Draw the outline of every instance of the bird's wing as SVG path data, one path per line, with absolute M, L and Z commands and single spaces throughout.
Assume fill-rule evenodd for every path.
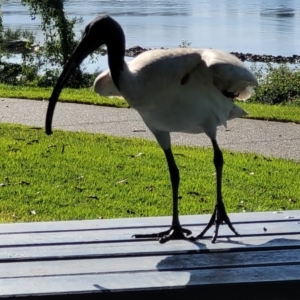
M 163 49 L 151 50 L 143 53 L 127 64 L 130 70 L 133 74 L 137 74 L 138 80 L 144 84 L 140 85 L 145 91 L 145 84 L 153 85 L 162 89 L 168 88 L 170 82 L 174 84 L 176 82 L 183 84 L 189 80 L 189 76 L 194 71 L 200 68 L 202 73 L 205 73 L 201 79 L 202 84 L 203 79 L 209 80 L 207 71 L 212 74 L 214 84 L 220 91 L 232 94 L 236 97 L 242 100 L 246 100 L 252 95 L 253 91 L 252 87 L 258 84 L 253 75 L 239 59 L 229 53 L 218 50 L 210 49 L 205 49 L 179 48 L 177 49 Z M 100 95 L 105 96 L 121 96 L 120 92 L 115 86 L 112 80 L 109 70 L 106 70 L 97 77 L 94 83 L 94 91 Z M 204 68 L 203 64 L 207 65 L 207 70 Z M 150 86 L 148 90 L 152 90 Z
M 222 89 L 214 84 L 215 74 L 218 70 L 212 70 L 211 66 L 216 66 L 216 62 L 210 65 L 202 58 L 203 50 L 199 49 L 181 49 L 157 50 L 153 50 L 142 54 L 134 59 L 128 68 L 130 72 L 126 72 L 129 76 L 124 76 L 120 88 L 121 92 L 133 108 L 138 110 L 148 127 L 168 131 L 201 132 L 201 129 L 211 136 L 214 136 L 215 127 L 221 124 L 226 125 L 226 121 L 232 118 L 239 117 L 246 114 L 244 110 L 240 109 L 229 99 L 222 94 Z M 224 69 L 220 68 L 223 73 L 216 74 L 219 76 L 228 76 Z
M 211 71 L 213 75 L 214 85 L 219 89 L 224 92 L 232 94 L 236 97 L 241 100 L 246 100 L 252 96 L 253 92 L 253 87 L 259 84 L 254 76 L 244 64 L 237 58 L 229 53 L 218 50 L 210 49 L 201 49 L 201 55 L 207 66 Z
M 176 48 L 174 49 L 157 49 L 146 51 L 139 55 L 131 62 L 129 67 L 130 71 L 133 75 L 136 74 L 140 82 L 145 82 L 151 78 L 151 82 L 160 87 L 163 83 L 175 85 L 176 82 L 181 83 L 182 78 L 193 71 L 202 61 L 201 54 L 193 49 L 187 48 Z

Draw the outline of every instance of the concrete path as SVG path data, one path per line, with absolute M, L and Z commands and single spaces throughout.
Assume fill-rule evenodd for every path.
M 236 119 L 228 122 L 228 128 L 220 127 L 218 133 L 218 141 L 221 148 L 237 151 L 259 153 L 268 156 L 273 156 L 297 160 L 300 161 L 300 125 L 292 123 L 288 123 L 261 121 L 245 119 Z M 104 107 L 89 105 L 62 103 L 58 103 L 54 115 L 53 128 L 74 131 L 98 132 L 118 136 L 136 137 L 150 139 L 154 139 L 151 133 L 145 125 L 136 111 L 132 109 L 127 109 Z M 13 123 L 33 126 L 44 127 L 45 117 L 48 101 L 41 101 L 0 98 L 0 122 L 5 123 Z M 210 140 L 203 134 L 197 135 L 177 133 L 172 133 L 172 143 L 179 144 L 198 146 L 211 146 Z

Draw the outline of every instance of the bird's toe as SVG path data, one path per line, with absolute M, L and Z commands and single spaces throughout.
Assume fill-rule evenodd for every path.
M 158 239 L 160 243 L 164 243 L 170 240 L 176 240 L 185 239 L 189 239 L 189 236 L 193 233 L 188 229 L 180 227 L 182 226 L 177 226 L 175 227 L 171 226 L 169 230 L 157 233 L 147 234 L 140 234 L 134 235 L 131 237 L 140 238 L 154 238 Z
M 219 233 L 219 229 L 220 225 L 225 224 L 223 223 L 227 224 L 230 229 L 235 235 L 239 236 L 239 234 L 235 229 L 232 224 L 227 214 L 223 203 L 222 202 L 219 206 L 218 203 L 215 207 L 214 213 L 212 215 L 210 220 L 207 225 L 199 235 L 194 238 L 195 240 L 203 238 L 206 232 L 214 225 L 215 225 L 215 229 L 212 236 L 212 243 L 215 243 L 217 239 Z

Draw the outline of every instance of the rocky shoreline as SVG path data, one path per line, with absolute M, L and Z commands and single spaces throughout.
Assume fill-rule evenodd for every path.
M 300 63 L 300 56 L 298 55 L 294 55 L 285 57 L 280 55 L 279 56 L 267 55 L 259 55 L 255 54 L 247 53 L 229 52 L 234 55 L 243 61 L 270 63 L 268 62 L 275 63 L 285 63 L 296 64 Z
M 247 53 L 233 52 L 229 52 L 239 58 L 240 60 L 245 61 L 253 62 L 272 63 L 283 63 L 296 64 L 300 63 L 300 56 L 298 55 L 286 56 L 277 55 L 279 56 L 267 55 L 262 55 Z M 143 48 L 139 46 L 135 46 L 125 50 L 125 56 L 130 57 L 134 57 L 140 54 L 141 53 L 153 49 L 151 48 Z M 101 55 L 105 55 L 107 54 L 107 50 L 103 49 L 100 50 Z M 165 48 L 160 48 L 163 49 Z
M 255 62 L 270 63 L 283 63 L 296 64 L 300 63 L 300 55 L 285 56 L 277 55 L 279 56 L 267 55 L 264 54 L 262 55 L 248 53 L 234 52 L 229 52 L 234 55 L 243 61 Z M 21 54 L 25 52 L 37 51 L 43 47 L 36 44 L 29 44 L 28 46 L 29 41 L 25 39 L 23 40 L 17 40 L 11 41 L 5 44 L 3 48 L 10 53 Z M 150 50 L 155 48 L 144 48 L 139 46 L 135 46 L 125 50 L 125 56 L 130 57 L 134 57 L 138 55 L 143 52 Z M 100 49 L 98 53 L 102 55 L 106 55 L 108 50 L 104 49 Z M 161 49 L 167 49 L 162 47 Z

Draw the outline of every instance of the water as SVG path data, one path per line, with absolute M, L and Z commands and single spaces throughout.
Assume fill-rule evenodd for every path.
M 127 47 L 138 45 L 144 47 L 176 47 L 185 40 L 191 43 L 191 47 L 209 47 L 222 49 L 228 51 L 235 51 L 247 53 L 279 55 L 287 56 L 300 53 L 300 1 L 296 0 L 170 0 L 118 0 L 114 1 L 104 0 L 68 0 L 65 5 L 65 9 L 69 17 L 83 17 L 83 23 L 76 25 L 76 35 L 80 37 L 80 31 L 96 16 L 102 13 L 108 13 L 119 22 L 125 31 Z M 5 27 L 29 29 L 35 31 L 38 40 L 42 42 L 43 36 L 39 28 L 40 19 L 31 20 L 27 7 L 21 6 L 19 0 L 2 0 L 3 22 Z M 102 59 L 101 64 L 106 64 Z

